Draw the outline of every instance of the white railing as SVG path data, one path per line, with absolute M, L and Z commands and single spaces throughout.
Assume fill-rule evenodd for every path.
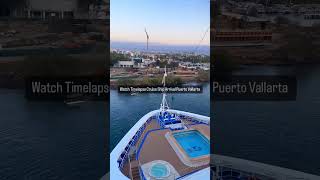
M 218 171 L 223 171 L 240 172 L 244 175 L 253 176 L 257 177 L 261 179 L 290 180 L 319 180 L 320 176 L 317 176 L 289 169 L 275 166 L 261 163 L 242 159 L 225 156 L 219 155 L 213 154 L 215 155 L 211 155 L 211 166 L 216 168 L 215 177 L 217 179 L 222 178 L 223 173 Z
M 140 129 L 148 120 L 149 118 L 154 116 L 158 114 L 159 110 L 155 110 L 150 112 L 141 118 L 127 133 L 120 141 L 110 154 L 110 179 L 125 180 L 129 180 L 129 178 L 124 175 L 120 170 L 118 164 L 118 159 L 121 155 L 125 149 L 125 148 L 135 135 Z

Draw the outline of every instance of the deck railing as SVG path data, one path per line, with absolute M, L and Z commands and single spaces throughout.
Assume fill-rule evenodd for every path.
M 123 165 L 128 161 L 130 149 L 138 143 L 141 136 L 149 123 L 154 119 L 158 120 L 159 124 L 160 123 L 159 118 L 155 116 L 152 116 L 143 124 L 132 138 L 128 144 L 125 148 L 118 160 L 119 166 L 121 168 L 123 168 Z M 146 180 L 146 178 L 141 168 L 141 165 L 138 157 L 139 157 L 141 146 L 143 143 L 147 134 L 153 131 L 158 130 L 162 130 L 160 129 L 154 129 L 147 132 L 146 133 L 144 138 L 140 141 L 139 146 L 136 152 L 136 160 L 138 160 L 139 166 L 139 171 L 140 179 L 142 180 Z M 180 120 L 187 118 L 190 121 L 197 123 L 204 123 L 202 121 L 191 117 L 185 116 L 180 115 L 175 117 Z M 179 177 L 174 177 L 174 179 L 181 179 L 181 178 L 196 172 L 200 170 L 193 171 L 195 170 L 192 171 L 191 166 L 190 169 L 186 170 L 191 172 Z
M 185 177 L 195 173 L 201 170 L 204 170 L 202 169 L 196 169 L 193 167 L 189 167 L 185 168 L 179 171 L 182 172 L 186 172 L 184 174 L 178 177 L 175 177 L 175 180 L 179 180 Z
M 215 174 L 215 175 L 214 179 L 219 180 L 227 179 L 232 178 L 240 178 L 244 180 L 252 180 L 250 179 L 259 180 L 276 180 L 276 179 L 272 177 L 268 177 L 266 176 L 253 173 L 251 173 L 240 171 L 233 169 L 231 169 L 223 167 L 219 167 L 219 170 L 217 174 L 217 171 L 212 171 L 213 173 L 211 174 Z
M 128 155 L 130 151 L 131 148 L 136 145 L 139 140 L 140 137 L 143 133 L 147 125 L 148 124 L 150 123 L 153 118 L 154 120 L 154 116 L 151 117 L 145 122 L 143 126 L 141 126 L 134 136 L 132 138 L 128 144 L 125 148 L 118 160 L 119 167 L 122 168 L 124 164 L 127 160 L 128 159 Z
M 212 175 L 214 176 L 213 179 L 216 180 L 221 180 L 231 178 L 237 178 L 241 177 L 242 180 L 277 180 L 278 178 L 271 174 L 274 174 L 270 172 L 266 174 L 268 174 L 268 175 L 260 173 L 257 173 L 247 172 L 239 170 L 229 167 L 219 165 L 221 166 L 212 166 L 211 169 Z M 298 178 L 300 179 L 289 177 L 291 178 L 286 178 L 283 174 L 283 180 L 306 180 L 308 179 L 302 178 Z
M 181 121 L 181 123 L 183 119 L 184 120 L 190 121 L 194 123 L 201 123 L 209 125 L 210 123 L 203 121 L 203 120 L 191 117 L 182 115 L 176 115 L 175 117 L 176 119 L 172 121 L 172 123 L 177 121 Z M 164 119 L 160 119 L 160 117 L 157 118 L 159 124 L 161 128 L 165 128 L 166 127 L 164 126 L 169 124 L 165 124 Z M 181 128 L 176 128 L 178 129 L 171 129 L 174 130 L 181 130 Z M 169 119 L 169 123 L 170 125 L 170 121 Z
M 139 166 L 139 168 L 140 180 L 147 180 L 146 177 L 145 177 L 141 167 L 142 167 L 140 161 L 141 160 L 138 160 Z

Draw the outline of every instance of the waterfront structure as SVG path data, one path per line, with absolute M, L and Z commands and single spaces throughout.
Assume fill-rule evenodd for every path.
M 119 61 L 118 64 L 114 65 L 117 67 L 126 68 L 133 68 L 134 66 L 134 62 L 132 61 Z
M 8 4 L 0 4 L 0 5 L 4 7 L 0 7 L 0 16 L 6 16 L 18 18 L 39 19 L 43 19 L 43 20 L 47 19 L 51 16 L 57 17 L 59 19 L 109 19 L 109 2 L 106 0 L 87 0 L 89 1 L 81 0 L 22 0 L 18 0 L 14 3 Z
M 242 41 L 240 42 L 247 41 L 272 41 L 272 32 L 270 31 L 214 31 L 213 36 L 213 40 L 216 41 Z
M 253 2 L 241 1 L 226 0 L 223 4 L 221 8 L 221 17 L 224 20 L 220 20 L 221 26 L 230 28 L 235 29 L 237 28 L 242 29 L 269 29 L 269 27 L 272 27 L 277 24 L 277 18 L 281 18 L 285 19 L 286 23 L 284 24 L 294 24 L 303 27 L 311 27 L 315 25 L 319 24 L 320 4 L 284 4 L 279 3 L 275 4 L 271 3 L 257 3 Z
M 184 62 L 180 62 L 179 65 L 179 67 L 189 69 L 195 69 L 193 70 L 199 69 L 203 70 L 207 71 L 205 70 L 210 70 L 210 63 L 200 63 Z

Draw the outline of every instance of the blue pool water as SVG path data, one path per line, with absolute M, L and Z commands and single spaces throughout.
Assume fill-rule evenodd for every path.
M 150 171 L 151 175 L 152 176 L 156 178 L 160 178 L 167 177 L 168 175 L 168 170 L 166 166 L 163 164 L 159 163 L 157 164 L 156 164 L 152 166 Z
M 173 135 L 174 137 L 187 154 L 190 158 L 194 158 L 199 157 L 204 155 L 208 155 L 210 152 L 210 143 L 208 139 L 202 135 L 199 131 L 195 130 L 191 130 L 193 131 L 182 132 L 174 133 Z

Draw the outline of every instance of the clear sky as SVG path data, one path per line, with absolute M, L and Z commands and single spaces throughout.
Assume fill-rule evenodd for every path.
M 111 36 L 111 41 L 138 42 L 146 42 L 146 36 L 144 30 L 146 28 L 150 37 L 150 43 L 157 43 L 175 45 L 193 45 L 198 44 L 204 34 L 210 25 L 210 0 L 111 0 L 110 5 L 110 20 L 111 26 L 110 30 Z M 210 41 L 210 32 L 208 32 L 201 45 L 209 45 Z

